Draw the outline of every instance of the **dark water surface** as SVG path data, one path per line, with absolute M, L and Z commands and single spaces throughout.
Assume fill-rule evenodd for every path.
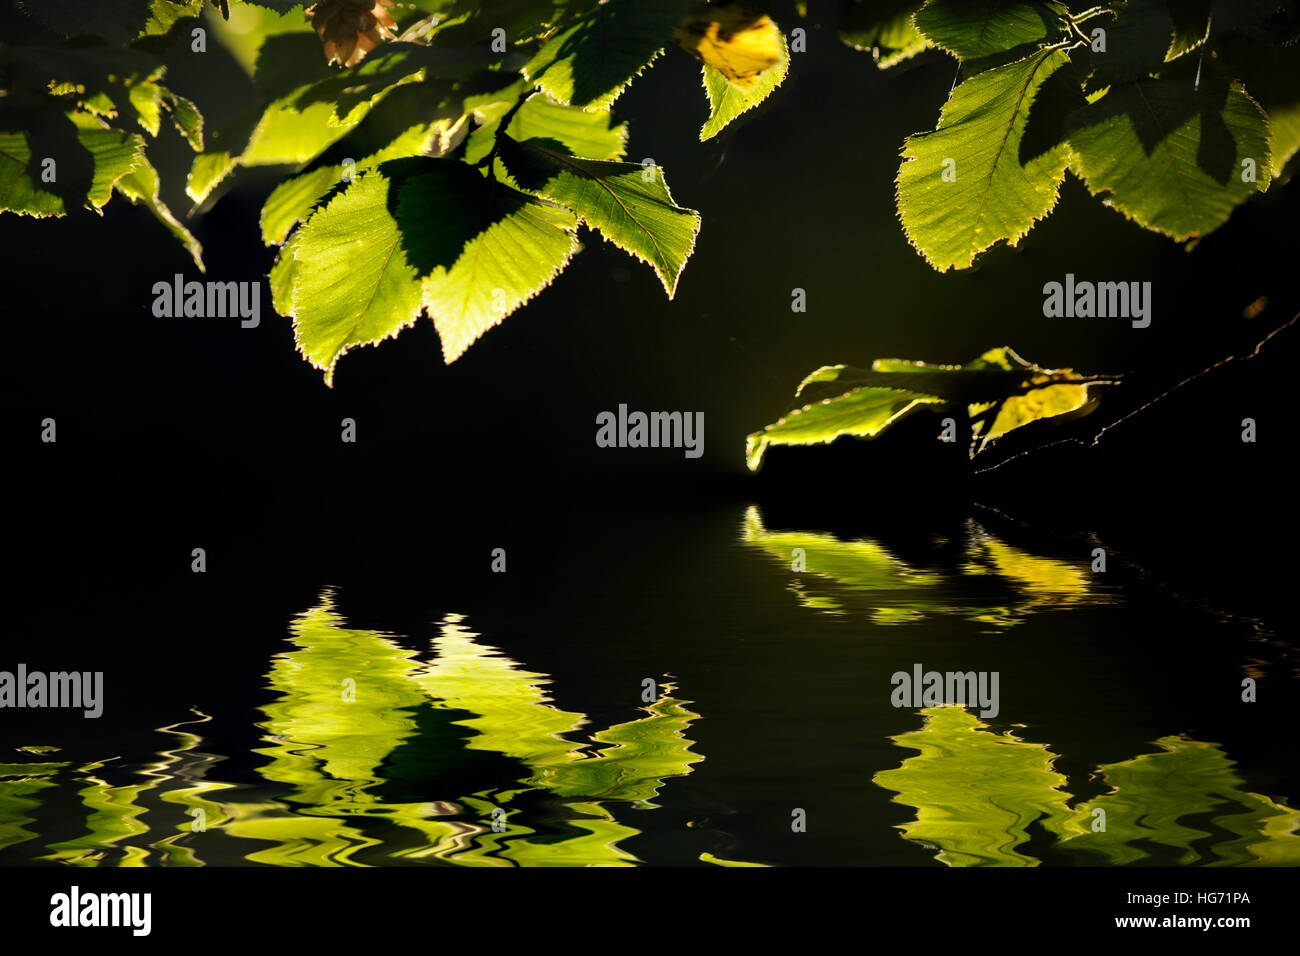
M 1032 538 L 988 508 L 871 535 L 776 523 L 761 504 L 739 501 L 639 513 L 595 506 L 537 518 L 501 575 L 483 573 L 490 547 L 452 533 L 394 575 L 378 541 L 333 578 L 269 571 L 255 583 L 194 574 L 159 590 L 117 578 L 26 621 L 29 669 L 74 666 L 45 634 L 115 634 L 119 648 L 84 643 L 76 666 L 105 670 L 105 715 L 94 721 L 36 710 L 0 724 L 0 864 L 99 866 L 292 865 L 1224 865 L 1300 863 L 1293 734 L 1276 706 L 1241 702 L 1241 680 L 1253 676 L 1271 699 L 1295 699 L 1295 653 L 1267 622 L 1235 615 L 1168 587 L 1118 555 L 1095 574 L 1089 537 Z M 982 718 L 979 706 L 894 707 L 891 674 L 924 670 L 998 673 L 998 713 Z M 473 548 L 475 574 L 454 571 L 460 548 Z

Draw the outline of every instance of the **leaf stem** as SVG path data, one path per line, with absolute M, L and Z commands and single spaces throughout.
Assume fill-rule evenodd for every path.
M 1100 15 L 1107 14 L 1113 15 L 1116 12 L 1107 5 L 1100 5 L 1076 14 L 1065 14 L 1067 20 L 1076 25 Z

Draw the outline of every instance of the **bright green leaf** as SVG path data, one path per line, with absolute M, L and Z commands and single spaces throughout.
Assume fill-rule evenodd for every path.
M 272 192 L 263 205 L 260 221 L 263 241 L 268 245 L 283 242 L 294 225 L 308 217 L 313 207 L 333 187 L 341 182 L 342 168 L 337 166 L 325 166 L 301 174 L 281 182 Z
M 1061 29 L 1062 19 L 1045 3 L 1011 0 L 929 0 L 913 19 L 916 29 L 933 44 L 955 55 L 962 63 L 962 74 L 970 76 L 996 64 L 999 55 L 1022 48 L 1029 54 L 1030 47 L 1053 38 Z
M 166 35 L 181 18 L 197 18 L 202 12 L 204 0 L 149 0 L 149 16 L 143 32 L 146 36 Z
M 0 132 L 0 210 L 38 217 L 57 216 L 65 214 L 62 196 L 38 187 L 40 172 L 39 162 L 33 168 L 33 159 L 27 132 Z
M 227 152 L 217 151 L 215 152 L 201 153 L 195 157 L 187 178 L 186 193 L 197 203 L 202 203 L 216 186 L 234 169 L 238 162 Z
M 907 137 L 897 181 L 897 205 L 907 238 L 937 271 L 969 267 L 977 255 L 1001 240 L 1014 245 L 1056 204 L 1069 153 L 1062 143 L 1023 163 L 1019 153 L 1030 109 L 1043 82 L 1069 61 L 1062 51 L 1045 49 L 1022 60 L 980 73 L 960 84 L 943 107 L 936 131 Z
M 439 333 L 446 362 L 453 362 L 478 338 L 550 283 L 578 249 L 575 215 L 567 210 L 528 196 L 498 182 L 490 182 L 462 163 L 434 160 L 429 173 L 415 177 L 402 189 L 398 214 L 403 224 L 434 223 L 439 233 L 420 243 L 418 254 L 423 278 L 423 301 Z
M 325 371 L 327 384 L 331 384 L 337 360 L 352 347 L 376 343 L 393 336 L 416 320 L 421 311 L 421 290 L 416 271 L 407 258 L 402 235 L 390 210 L 390 180 L 374 169 L 362 176 L 304 225 L 293 244 L 294 259 L 290 313 L 298 347 L 312 365 Z
M 524 75 L 557 102 L 589 109 L 608 109 L 630 82 L 658 56 L 669 41 L 686 6 L 684 0 L 609 0 L 548 40 L 523 69 Z
M 840 395 L 797 408 L 761 431 L 750 435 L 747 440 L 746 459 L 750 470 L 757 470 L 769 445 L 800 445 L 828 443 L 843 435 L 867 438 L 876 436 L 887 427 L 925 405 L 942 403 L 942 399 L 930 394 L 886 387 L 864 386 L 852 388 Z M 814 374 L 829 375 L 833 369 L 824 369 Z
M 267 244 L 281 243 L 297 222 L 307 219 L 313 209 L 334 187 L 342 182 L 345 174 L 354 175 L 389 160 L 425 154 L 432 149 L 433 142 L 446 132 L 443 121 L 419 122 L 410 125 L 379 150 L 358 160 L 348 170 L 341 164 L 318 167 L 283 181 L 272 192 L 264 204 L 260 220 L 263 241 Z
M 571 156 L 560 142 L 544 139 L 530 139 L 521 144 L 508 138 L 503 141 L 501 158 L 520 186 L 571 209 L 587 226 L 598 229 L 608 240 L 652 266 L 670 297 L 674 294 L 680 274 L 693 249 L 701 221 L 697 212 L 676 206 L 659 167 L 587 159 Z
M 806 376 L 795 395 L 811 402 L 747 438 L 747 464 L 756 471 L 770 444 L 823 444 L 844 435 L 872 438 L 908 414 L 926 405 L 945 404 L 971 416 L 973 434 L 981 440 L 980 448 L 1009 431 L 1028 423 L 1079 411 L 1091 402 L 1090 387 L 1117 382 L 1114 377 L 1081 375 L 1069 369 L 1044 369 L 1026 361 L 1007 346 L 990 350 L 966 366 L 940 365 L 897 359 L 877 359 L 868 370 L 839 365 L 822 367 Z M 996 415 L 983 414 L 996 406 Z
M 1076 157 L 1071 164 L 1093 193 L 1144 227 L 1181 241 L 1208 234 L 1227 220 L 1234 208 L 1255 192 L 1267 188 L 1272 174 L 1268 126 L 1264 113 L 1237 82 L 1227 89 L 1202 82 L 1200 89 L 1172 80 L 1143 80 L 1110 90 L 1102 99 L 1076 115 L 1069 141 Z M 1254 161 L 1257 182 L 1243 182 L 1243 161 Z
M 557 104 L 538 94 L 527 99 L 512 119 L 506 131 L 511 138 L 521 141 L 534 138 L 555 140 L 565 145 L 572 155 L 597 160 L 618 160 L 624 157 L 627 135 L 627 123 L 614 124 L 612 113 L 606 110 L 588 110 Z M 490 151 L 499 128 L 499 120 L 514 102 L 512 98 L 493 101 L 481 124 L 467 139 L 464 161 L 474 164 Z M 472 103 L 466 100 L 467 109 Z
M 888 68 L 906 60 L 931 47 L 931 43 L 913 24 L 913 15 L 922 6 L 923 0 L 890 0 L 886 4 L 872 0 L 840 0 L 838 26 L 840 38 L 847 44 L 858 50 L 870 50 L 879 68 Z
M 196 153 L 201 153 L 204 147 L 203 128 L 203 117 L 195 104 L 187 98 L 168 92 L 166 98 L 173 122 L 177 129 Z
M 78 156 L 64 156 L 59 167 L 59 192 L 50 191 L 40 182 L 41 168 L 40 158 L 34 158 L 29 145 L 29 134 L 22 132 L 0 132 L 0 209 L 38 217 L 64 215 L 67 211 L 64 200 L 68 183 L 72 182 L 74 163 L 85 166 L 77 186 L 72 187 L 77 201 L 98 212 L 109 200 L 115 183 L 144 163 L 144 141 L 139 135 L 91 126 L 94 121 L 82 114 L 70 117 L 77 127 L 67 131 L 79 149 Z

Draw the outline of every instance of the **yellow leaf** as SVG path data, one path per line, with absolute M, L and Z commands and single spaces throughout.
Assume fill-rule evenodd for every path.
M 753 88 L 763 72 L 782 60 L 782 36 L 776 24 L 768 15 L 749 11 L 744 3 L 733 3 L 717 5 L 696 4 L 684 17 L 673 38 L 682 48 L 716 69 L 734 86 L 747 91 Z

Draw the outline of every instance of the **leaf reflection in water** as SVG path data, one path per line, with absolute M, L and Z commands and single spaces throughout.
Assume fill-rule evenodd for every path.
M 349 628 L 326 591 L 317 606 L 296 617 L 289 631 L 293 649 L 274 656 L 268 680 L 276 699 L 263 708 L 260 779 L 239 784 L 212 779 L 212 769 L 225 758 L 198 751 L 203 738 L 188 729 L 209 721 L 208 717 L 160 729 L 178 741 L 142 770 L 126 771 L 115 757 L 69 770 L 70 762 L 0 764 L 0 850 L 38 840 L 40 812 L 49 794 L 72 786 L 85 811 L 85 834 L 49 843 L 39 858 L 74 865 L 203 865 L 205 855 L 229 859 L 231 845 L 249 862 L 283 866 L 428 862 L 464 865 L 635 865 L 640 860 L 618 844 L 642 832 L 616 818 L 615 806 L 648 810 L 668 778 L 688 774 L 703 757 L 691 751 L 687 732 L 696 715 L 668 682 L 640 717 L 587 733 L 588 717 L 557 708 L 546 691 L 550 678 L 525 670 L 467 628 L 459 615 L 447 615 L 432 640 L 428 660 L 382 632 Z M 478 773 L 475 752 L 496 760 L 479 790 L 446 792 L 442 777 Z M 432 725 L 426 713 L 458 729 L 447 739 L 424 740 Z M 421 790 L 420 799 L 397 799 L 389 791 L 396 782 L 404 791 Z M 128 771 L 128 782 L 109 781 Z

